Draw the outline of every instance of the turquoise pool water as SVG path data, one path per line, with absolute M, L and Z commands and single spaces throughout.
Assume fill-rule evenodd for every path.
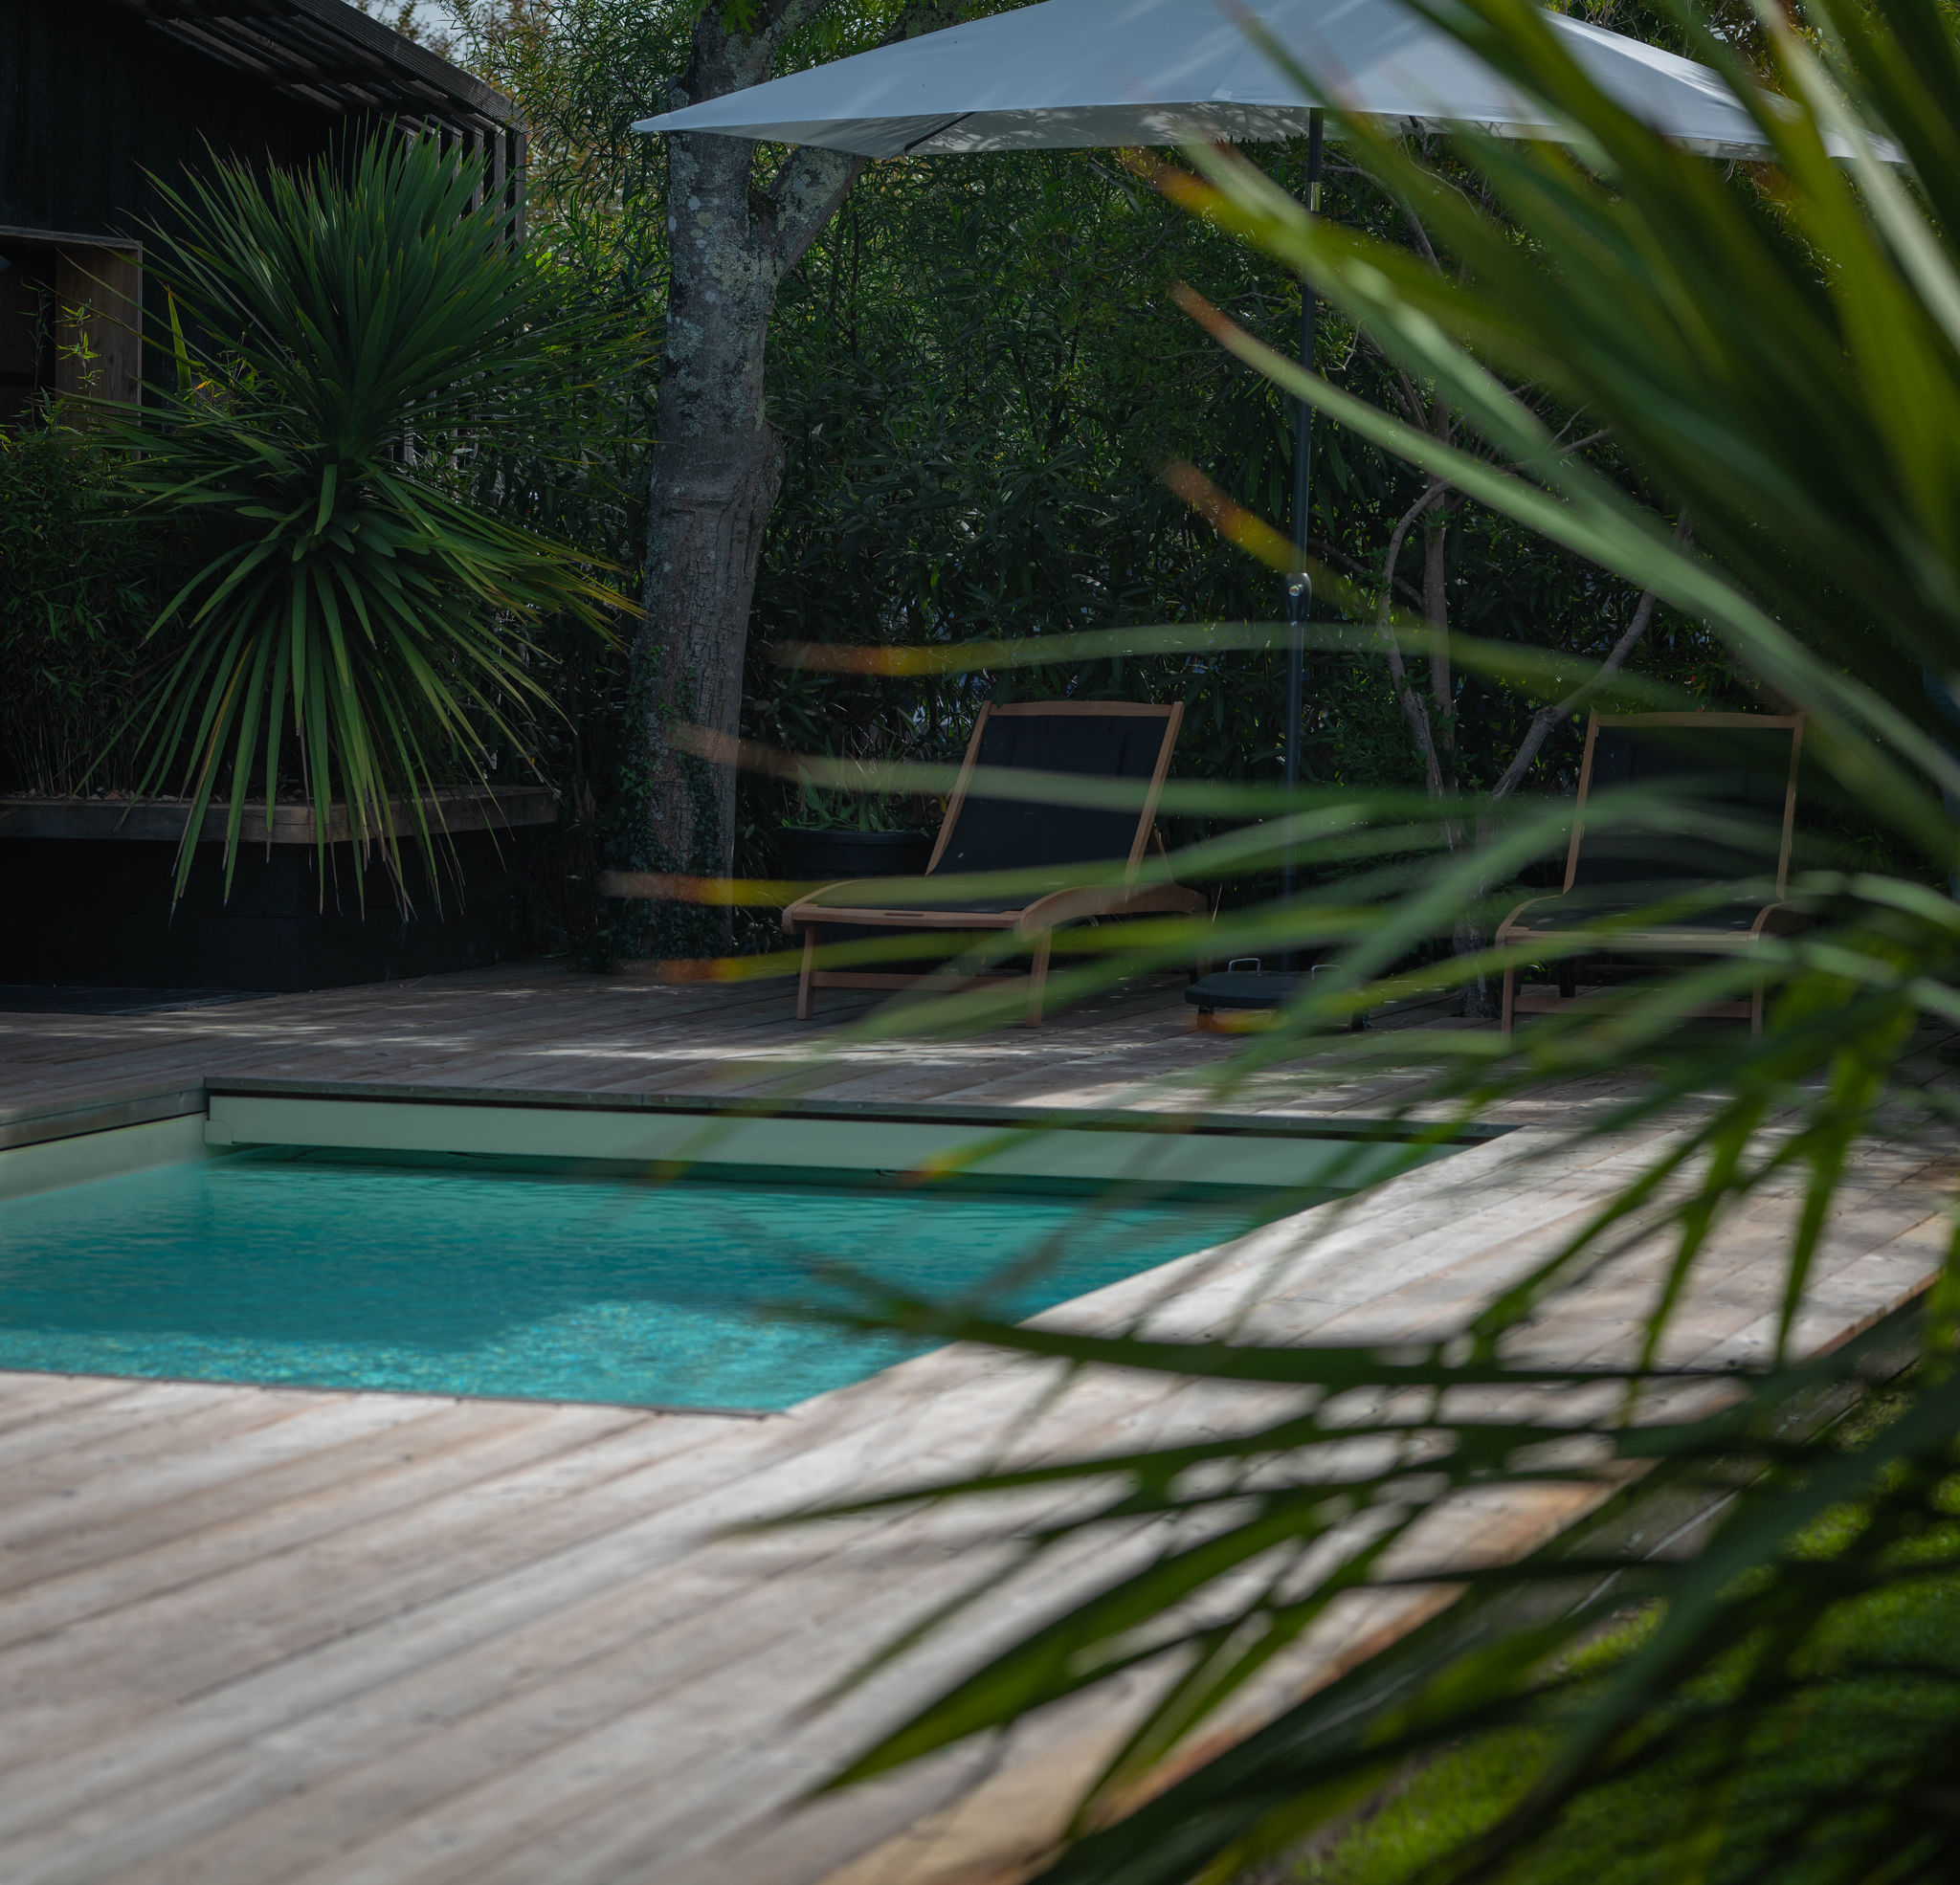
M 1096 1209 L 1075 1200 L 1001 1194 L 870 1192 L 833 1187 L 698 1183 L 654 1186 L 485 1169 L 429 1168 L 251 1153 L 90 1183 L 0 1204 L 0 1368 L 730 1408 L 782 1408 L 933 1345 L 853 1333 L 771 1313 L 773 1306 L 824 1299 L 823 1265 L 846 1265 L 920 1293 L 985 1292 L 989 1308 L 1018 1318 L 1233 1234 L 1246 1220 L 1215 1206 Z

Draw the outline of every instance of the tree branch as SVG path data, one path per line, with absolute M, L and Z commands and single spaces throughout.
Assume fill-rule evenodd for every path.
M 801 259 L 811 243 L 832 219 L 870 160 L 809 144 L 794 149 L 778 168 L 768 188 L 768 211 L 758 219 L 757 237 L 775 265 L 779 279 Z M 910 0 L 881 43 L 890 44 L 955 23 L 962 13 L 958 0 Z M 766 32 L 773 44 L 792 31 L 808 14 L 820 9 L 828 0 L 773 0 Z
M 1442 274 L 1441 264 L 1429 235 L 1413 204 L 1405 197 L 1398 194 L 1397 199 L 1405 218 L 1414 233 L 1421 254 L 1433 270 Z
M 804 144 L 785 159 L 769 185 L 768 212 L 755 221 L 755 238 L 774 263 L 779 279 L 799 262 L 811 244 L 835 214 L 869 161 L 863 157 Z
M 1496 804 L 1513 792 L 1530 767 L 1551 728 L 1576 712 L 1586 699 L 1620 669 L 1651 623 L 1657 594 L 1651 588 L 1641 592 L 1629 626 L 1597 670 L 1564 699 L 1537 711 L 1514 759 L 1490 794 L 1490 804 Z M 1692 543 L 1691 525 L 1685 511 L 1678 521 L 1673 541 L 1679 546 Z
M 1444 480 L 1433 477 L 1417 499 L 1401 517 L 1394 527 L 1383 566 L 1381 600 L 1377 610 L 1376 629 L 1382 639 L 1395 694 L 1424 764 L 1427 788 L 1433 798 L 1441 799 L 1444 795 L 1441 768 L 1430 722 L 1409 681 L 1400 652 L 1391 626 L 1392 603 L 1399 557 L 1408 533 L 1418 519 L 1449 487 Z

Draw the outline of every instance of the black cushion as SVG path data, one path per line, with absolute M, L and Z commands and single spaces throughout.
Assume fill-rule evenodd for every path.
M 1644 931 L 1747 935 L 1773 897 L 1733 898 L 1676 913 L 1649 915 L 1650 906 L 1691 894 L 1707 895 L 1707 879 L 1680 879 L 1579 891 L 1532 902 L 1516 920 L 1520 929 L 1537 933 L 1568 933 L 1592 930 L 1602 923 L 1635 918 L 1638 928 Z

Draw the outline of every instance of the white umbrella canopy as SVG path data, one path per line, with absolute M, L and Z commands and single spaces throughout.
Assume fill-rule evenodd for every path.
M 1197 140 L 1273 141 L 1305 134 L 1316 104 L 1214 0 L 1044 0 L 1040 3 L 912 38 L 635 123 L 639 132 L 711 132 L 880 157 L 1051 148 L 1174 144 Z M 1398 129 L 1477 126 L 1504 135 L 1558 136 L 1558 126 L 1455 39 L 1396 0 L 1250 0 L 1249 10 L 1347 111 Z M 1704 65 L 1554 12 L 1546 17 L 1603 90 L 1658 132 L 1709 156 L 1758 157 L 1767 149 L 1758 127 L 1717 75 Z

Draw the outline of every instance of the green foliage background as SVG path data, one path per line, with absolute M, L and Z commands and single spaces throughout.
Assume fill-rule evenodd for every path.
M 146 631 L 193 566 L 194 537 L 180 519 L 154 517 L 133 526 L 120 515 L 114 459 L 97 439 L 56 411 L 44 423 L 0 432 L 0 789 L 67 794 L 96 784 L 129 788 L 139 770 L 129 742 L 116 739 L 158 657 L 145 644 Z
M 1279 346 L 1297 345 L 1299 289 L 1281 269 L 1168 207 L 1111 154 L 1092 150 L 877 165 L 784 287 L 770 346 L 771 416 L 788 444 L 788 471 L 759 572 L 747 676 L 746 737 L 804 753 L 935 760 L 955 756 L 987 691 L 1185 699 L 1179 773 L 1192 778 L 1260 782 L 1279 776 L 1283 656 L 1272 652 L 1024 667 L 1010 676 L 901 680 L 800 671 L 777 658 L 788 643 L 953 643 L 1166 621 L 1267 619 L 1278 612 L 1277 583 L 1164 488 L 1165 461 L 1189 459 L 1250 508 L 1284 527 L 1291 485 L 1292 424 L 1284 397 L 1216 349 L 1167 298 L 1184 280 Z M 541 316 L 583 322 L 580 384 L 562 386 L 551 429 L 516 429 L 471 461 L 468 481 L 509 521 L 579 545 L 636 585 L 666 276 L 663 146 L 630 131 L 685 63 L 688 8 L 620 0 L 479 0 L 459 8 L 456 55 L 515 97 L 532 128 L 529 217 Z M 37 625 L 9 604 L 9 657 L 38 692 L 21 725 L 67 724 L 71 757 L 51 770 L 21 731 L 0 731 L 14 784 L 78 779 L 122 710 L 141 631 L 179 586 L 157 542 L 84 532 L 89 653 L 67 602 Z M 601 922 L 592 886 L 624 762 L 625 662 L 573 621 L 546 618 L 531 632 L 566 718 L 535 724 L 536 756 L 568 812 L 532 878 L 533 947 L 579 948 Z M 1448 526 L 1453 628 L 1595 656 L 1612 644 L 1636 599 L 1631 587 L 1472 506 Z M 1379 659 L 1318 653 L 1310 656 L 1303 773 L 1313 784 L 1417 785 L 1420 767 Z M 1339 570 L 1372 581 L 1393 520 L 1422 488 L 1418 477 L 1373 448 L 1323 426 L 1313 521 L 1316 548 Z M 7 508 L 13 595 L 76 596 L 69 574 L 39 580 L 26 533 L 66 545 L 101 469 L 74 442 L 56 451 L 26 444 L 0 464 L 0 481 L 30 494 Z M 1496 779 L 1538 700 L 1516 688 L 1459 674 L 1455 700 L 1466 786 Z M 1748 698 L 1708 638 L 1663 610 L 1634 665 L 1726 703 Z M 791 789 L 755 779 L 743 785 L 737 871 L 779 876 L 778 826 L 804 815 Z M 1332 150 L 1329 212 L 1395 240 L 1405 234 L 1397 209 Z M 890 9 L 835 7 L 819 12 L 792 59 L 831 57 L 875 41 Z M 1323 359 L 1364 398 L 1391 398 L 1390 369 L 1336 318 L 1324 325 Z M 1578 743 L 1576 722 L 1548 742 L 1526 789 L 1569 789 Z M 1265 147 L 1258 160 L 1290 188 L 1303 187 L 1303 148 Z M 1420 533 L 1403 552 L 1399 603 L 1419 602 Z M 890 819 L 931 827 L 935 806 L 881 807 Z M 747 924 L 748 947 L 774 941 L 765 912 Z M 51 497 L 56 461 L 75 475 L 66 495 Z M 1252 880 L 1222 887 L 1233 902 L 1258 892 Z M 103 635 L 127 646 L 100 668 Z
M 1166 460 L 1188 459 L 1248 507 L 1284 527 L 1292 481 L 1292 418 L 1281 392 L 1217 350 L 1168 299 L 1183 280 L 1280 348 L 1297 346 L 1299 288 L 1283 269 L 1170 209 L 1108 153 L 1089 150 L 876 165 L 783 289 L 770 344 L 771 416 L 788 444 L 788 474 L 762 560 L 750 640 L 745 735 L 796 752 L 932 761 L 955 755 L 987 691 L 1184 699 L 1181 776 L 1266 782 L 1280 773 L 1282 655 L 1270 651 L 1022 667 L 1010 676 L 887 680 L 797 670 L 777 658 L 787 643 L 954 643 L 1168 621 L 1270 619 L 1280 604 L 1272 575 L 1214 534 L 1159 481 Z M 460 8 L 456 54 L 515 97 L 532 128 L 529 215 L 542 311 L 584 322 L 581 385 L 563 388 L 552 435 L 513 434 L 472 461 L 474 483 L 509 521 L 582 546 L 636 586 L 666 277 L 663 145 L 628 128 L 659 101 L 686 57 L 687 7 L 619 0 L 476 0 Z M 580 948 L 602 921 L 593 884 L 625 762 L 625 662 L 572 621 L 546 618 L 532 632 L 566 719 L 535 726 L 536 756 L 568 812 L 532 878 L 533 947 Z M 1453 629 L 1596 657 L 1616 637 L 1637 599 L 1632 586 L 1471 504 L 1447 526 Z M 1419 785 L 1418 761 L 1378 657 L 1311 654 L 1303 767 L 1308 783 L 1364 787 Z M 1316 472 L 1314 547 L 1338 571 L 1374 583 L 1392 521 L 1422 489 L 1415 472 L 1325 424 Z M 1463 785 L 1474 789 L 1499 777 L 1539 699 L 1526 690 L 1459 671 L 1454 696 Z M 1719 705 L 1756 698 L 1709 636 L 1663 608 L 1631 667 Z M 804 815 L 791 789 L 753 778 L 743 784 L 736 868 L 745 876 L 781 876 L 776 829 Z M 1400 209 L 1332 145 L 1325 206 L 1342 223 L 1406 243 Z M 1341 384 L 1377 405 L 1393 399 L 1392 370 L 1339 316 L 1325 316 L 1322 359 Z M 876 40 L 888 7 L 823 9 L 792 58 L 830 57 Z M 141 613 L 173 591 L 121 544 L 90 562 L 90 585 Z M 1570 790 L 1581 729 L 1574 720 L 1547 742 L 1525 789 Z M 55 686 L 79 699 L 92 676 L 53 629 L 26 631 Z M 1291 190 L 1303 187 L 1303 148 L 1268 145 L 1257 159 Z M 1419 604 L 1420 532 L 1403 551 L 1397 603 Z M 1650 38 L 1672 36 L 1661 17 L 1620 8 L 1601 16 Z M 888 819 L 931 827 L 935 806 L 880 807 Z M 746 946 L 774 942 L 767 911 L 747 921 Z M 6 735 L 14 775 L 47 770 Z M 1221 886 L 1232 903 L 1258 893 L 1251 879 Z M 1180 819 L 1172 840 L 1205 835 L 1204 822 Z
M 1276 580 L 1195 518 L 1159 480 L 1166 459 L 1188 458 L 1249 506 L 1284 528 L 1293 474 L 1290 409 L 1272 386 L 1224 357 L 1167 298 L 1184 279 L 1279 346 L 1297 345 L 1299 288 L 1280 268 L 1171 210 L 1107 153 L 1089 150 L 875 165 L 783 288 L 769 348 L 770 413 L 789 449 L 782 495 L 764 552 L 751 628 L 745 737 L 798 752 L 936 760 L 955 755 L 987 691 L 1186 699 L 1188 715 L 1176 767 L 1184 777 L 1259 781 L 1280 775 L 1282 656 L 1273 652 L 1027 668 L 1001 679 L 879 680 L 796 670 L 777 658 L 785 643 L 952 643 L 1167 621 L 1270 619 L 1280 611 Z M 685 58 L 684 8 L 562 0 L 548 11 L 484 3 L 465 10 L 464 49 L 473 66 L 518 100 L 532 128 L 531 225 L 572 301 L 605 310 L 650 364 L 657 352 L 665 280 L 663 150 L 627 127 L 660 103 Z M 1469 506 L 1449 526 L 1453 628 L 1596 656 L 1610 647 L 1637 598 L 1631 586 Z M 1378 659 L 1312 654 L 1303 771 L 1315 784 L 1417 785 L 1419 764 Z M 1420 477 L 1373 448 L 1323 428 L 1312 535 L 1329 563 L 1361 580 L 1376 577 L 1393 520 L 1421 490 Z M 623 674 L 616 666 L 572 677 L 568 795 L 601 822 L 622 749 Z M 1459 676 L 1457 704 L 1465 785 L 1488 785 L 1503 771 L 1538 699 L 1475 676 Z M 1634 665 L 1725 704 L 1751 698 L 1714 643 L 1663 609 Z M 645 437 L 621 432 L 606 501 L 558 526 L 631 569 L 638 561 Z M 800 813 L 789 788 L 754 779 L 743 785 L 737 872 L 777 876 L 776 827 Z M 1407 233 L 1395 206 L 1331 150 L 1328 211 L 1399 241 Z M 589 879 L 598 825 L 567 831 L 559 933 L 571 942 L 595 919 Z M 1364 398 L 1391 396 L 1389 367 L 1329 318 L 1322 354 Z M 830 9 L 796 57 L 836 56 L 876 36 L 877 9 Z M 1576 721 L 1548 742 L 1526 789 L 1570 789 L 1580 735 Z M 1303 185 L 1304 146 L 1264 146 L 1258 159 L 1290 188 Z M 1400 603 L 1418 602 L 1420 540 L 1404 549 Z M 774 941 L 767 913 L 748 931 L 750 947 Z M 937 809 L 921 803 L 909 816 L 929 829 Z

